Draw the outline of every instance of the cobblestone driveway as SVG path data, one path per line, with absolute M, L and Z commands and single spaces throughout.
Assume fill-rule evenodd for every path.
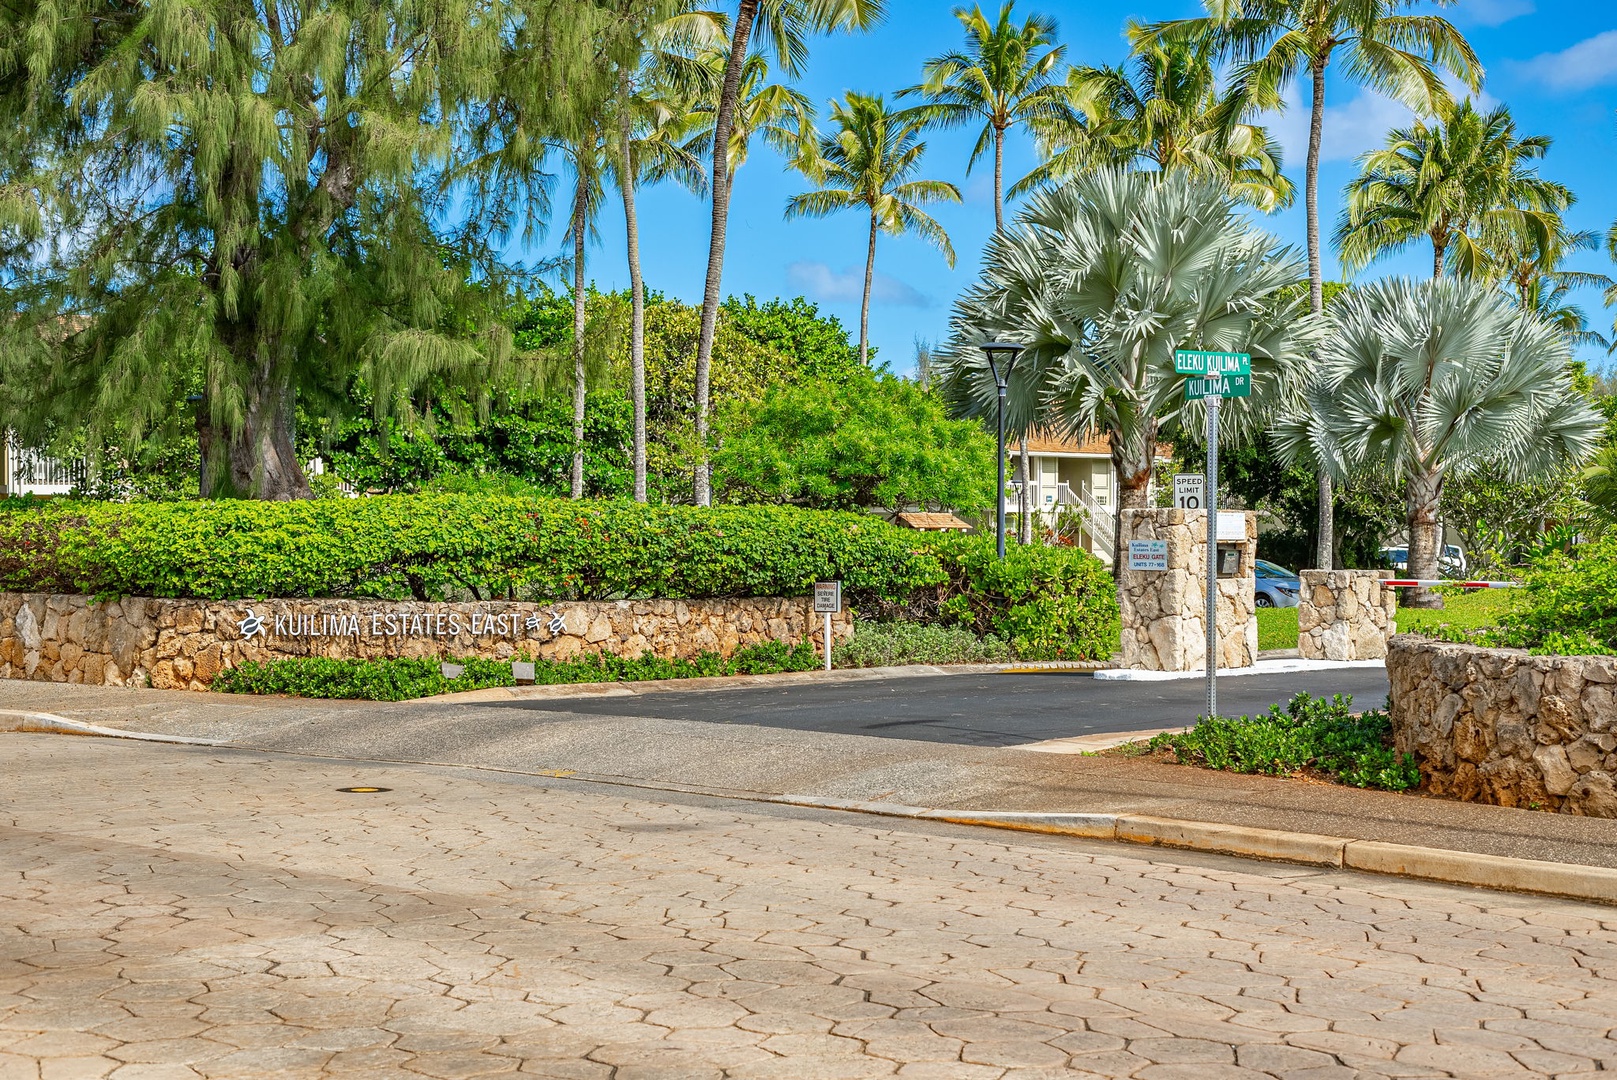
M 518 1073 L 555 1078 L 976 1078 L 1108 1076 L 1168 1078 L 1590 1075 L 1617 1067 L 1617 910 L 1191 855 L 1141 859 L 1139 849 L 807 812 L 445 769 L 387 767 L 14 734 L 0 741 L 0 1078 L 303 1076 L 453 1078 Z M 384 794 L 338 794 L 354 783 L 392 787 Z

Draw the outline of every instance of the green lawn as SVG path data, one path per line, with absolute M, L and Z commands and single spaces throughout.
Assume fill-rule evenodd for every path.
M 1397 615 L 1397 629 L 1401 633 L 1443 625 L 1466 630 L 1495 626 L 1508 609 L 1511 595 L 1507 589 L 1454 591 L 1445 597 L 1445 610 L 1434 610 L 1399 608 Z M 1260 651 L 1295 648 L 1298 644 L 1298 608 L 1260 608 L 1256 611 Z
M 1260 651 L 1297 648 L 1299 631 L 1298 608 L 1257 608 L 1256 613 L 1258 628 L 1258 646 Z
M 1400 633 L 1444 625 L 1463 630 L 1468 630 L 1496 626 L 1507 611 L 1512 597 L 1512 589 L 1483 589 L 1467 591 L 1454 591 L 1445 596 L 1445 609 L 1437 610 L 1400 608 L 1397 613 L 1397 628 Z

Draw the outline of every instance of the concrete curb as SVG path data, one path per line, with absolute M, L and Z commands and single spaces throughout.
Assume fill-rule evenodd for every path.
M 680 692 L 695 692 L 754 687 L 788 686 L 881 680 L 890 678 L 1005 673 L 1034 673 L 1051 668 L 998 664 L 960 664 L 956 665 L 915 665 L 794 672 L 763 675 L 742 675 L 642 681 L 496 687 L 404 701 L 399 705 L 428 705 L 627 696 Z
M 582 782 L 770 804 L 1115 841 L 1341 869 L 1498 890 L 1617 904 L 1617 868 L 1550 862 L 1228 824 L 1130 814 L 949 810 L 870 801 L 845 800 L 706 787 L 566 770 L 525 770 L 406 759 L 363 759 L 377 763 L 459 768 L 517 775 L 535 775 Z M 0 731 L 102 736 L 140 741 L 235 749 L 332 760 L 358 760 L 256 747 L 230 742 L 109 729 L 50 714 L 0 710 Z
M 140 741 L 189 745 L 220 746 L 227 745 L 226 741 L 136 732 L 103 727 L 51 714 L 0 709 L 0 732 L 44 733 L 119 738 Z

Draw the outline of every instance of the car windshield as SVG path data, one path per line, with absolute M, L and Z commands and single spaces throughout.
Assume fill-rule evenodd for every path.
M 1293 572 L 1277 564 L 1263 560 L 1257 560 L 1255 564 L 1258 576 L 1273 578 L 1292 578 L 1296 576 Z

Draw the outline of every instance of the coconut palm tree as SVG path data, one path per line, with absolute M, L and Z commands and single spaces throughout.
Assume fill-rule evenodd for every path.
M 690 0 L 678 0 L 673 9 L 660 12 L 638 37 L 639 53 L 619 66 L 615 108 L 616 122 L 613 168 L 623 203 L 631 299 L 630 361 L 633 420 L 633 499 L 647 501 L 645 362 L 645 293 L 641 263 L 636 193 L 640 184 L 674 180 L 699 195 L 706 191 L 699 154 L 695 101 L 714 88 L 710 67 L 699 61 L 698 50 L 715 48 L 724 38 L 723 21 L 712 12 L 691 10 Z
M 1385 255 L 1400 252 L 1418 242 L 1430 242 L 1433 254 L 1433 276 L 1442 276 L 1446 265 L 1465 275 L 1487 273 L 1487 242 L 1510 242 L 1510 237 L 1541 247 L 1563 229 L 1561 215 L 1574 200 L 1567 187 L 1540 177 L 1532 163 L 1543 157 L 1553 141 L 1548 136 L 1519 136 L 1508 109 L 1502 105 L 1480 114 L 1469 99 L 1445 109 L 1435 123 L 1422 120 L 1389 133 L 1385 147 L 1359 157 L 1360 174 L 1350 182 L 1334 239 L 1350 273 Z
M 1493 231 L 1482 238 L 1482 277 L 1507 289 L 1523 310 L 1534 311 L 1562 330 L 1575 347 L 1598 347 L 1609 350 L 1612 345 L 1606 336 L 1589 329 L 1587 314 L 1568 298 L 1572 290 L 1588 288 L 1610 291 L 1617 288 L 1617 283 L 1609 275 L 1565 269 L 1564 262 L 1573 252 L 1598 250 L 1601 238 L 1594 230 L 1568 231 L 1558 215 L 1550 218 L 1548 232 L 1507 227 Z
M 1185 169 L 1226 178 L 1236 197 L 1266 212 L 1291 205 L 1295 186 L 1284 176 L 1280 148 L 1265 128 L 1250 122 L 1254 105 L 1241 93 L 1219 88 L 1212 41 L 1197 42 L 1141 43 L 1126 64 L 1107 67 L 1078 66 L 1068 72 L 1066 90 L 1075 117 L 1040 118 L 1032 122 L 1045 161 L 1011 189 L 1014 195 L 1057 178 L 1074 175 L 1098 164 L 1126 164 L 1144 160 L 1161 169 Z
M 1310 308 L 1316 314 L 1323 310 L 1318 191 L 1319 160 L 1323 137 L 1326 73 L 1335 58 L 1349 79 L 1398 99 L 1422 114 L 1434 114 L 1451 99 L 1439 72 L 1451 74 L 1473 91 L 1480 87 L 1483 69 L 1470 45 L 1453 25 L 1439 16 L 1404 14 L 1421 0 L 1203 0 L 1208 16 L 1154 24 L 1139 30 L 1134 42 L 1214 40 L 1221 56 L 1236 62 L 1235 84 L 1256 103 L 1266 108 L 1279 105 L 1290 83 L 1306 72 L 1310 82 L 1311 118 L 1304 187 Z M 1321 469 L 1317 565 L 1328 569 L 1333 566 L 1334 526 L 1330 473 Z
M 1332 333 L 1318 355 L 1319 379 L 1307 389 L 1307 413 L 1276 428 L 1278 446 L 1289 459 L 1320 461 L 1339 480 L 1361 469 L 1386 471 L 1404 484 L 1410 574 L 1418 578 L 1436 578 L 1440 548 L 1438 514 L 1445 477 L 1481 470 L 1513 482 L 1534 479 L 1583 460 L 1598 443 L 1603 421 L 1569 379 L 1570 346 L 1564 333 L 1534 313 L 1520 310 L 1504 292 L 1482 281 L 1445 277 L 1422 281 L 1388 280 L 1358 288 L 1332 306 Z M 1414 606 L 1441 606 L 1441 600 L 1424 589 L 1406 599 Z
M 946 127 L 983 123 L 968 162 L 967 173 L 991 146 L 994 164 L 993 192 L 996 231 L 1004 228 L 1004 148 L 1007 131 L 1016 124 L 1065 115 L 1063 93 L 1054 75 L 1065 49 L 1054 43 L 1057 27 L 1054 19 L 1035 12 L 1019 25 L 1013 19 L 1014 0 L 1005 0 L 992 23 L 979 6 L 953 10 L 965 30 L 966 49 L 932 58 L 924 63 L 922 83 L 898 91 L 898 98 L 921 94 L 926 100 L 916 111 L 930 123 Z
M 914 179 L 927 146 L 916 137 L 924 119 L 912 111 L 890 112 L 882 97 L 849 92 L 844 100 L 833 102 L 831 119 L 837 128 L 819 138 L 815 154 L 801 163 L 803 172 L 819 185 L 816 190 L 792 197 L 787 204 L 786 217 L 823 217 L 846 209 L 868 213 L 869 228 L 860 322 L 860 361 L 868 364 L 868 319 L 878 234 L 914 233 L 940 250 L 952 268 L 956 256 L 945 230 L 919 206 L 940 201 L 961 201 L 958 187 L 945 181 Z
M 587 243 L 594 230 L 594 222 L 604 199 L 604 178 L 610 170 L 610 145 L 602 119 L 579 118 L 570 136 L 555 141 L 553 145 L 567 160 L 573 179 L 568 228 L 563 241 L 571 244 L 573 328 L 571 355 L 573 371 L 573 414 L 572 419 L 573 453 L 571 467 L 571 498 L 584 498 L 584 434 L 587 381 L 586 347 L 587 343 L 586 284 Z
M 1203 407 L 1183 400 L 1185 377 L 1175 373 L 1174 351 L 1182 346 L 1251 353 L 1254 397 L 1231 400 L 1222 415 L 1236 434 L 1261 430 L 1280 393 L 1300 379 L 1308 351 L 1319 341 L 1324 325 L 1293 286 L 1303 272 L 1300 258 L 1244 219 L 1223 182 L 1184 171 L 1150 172 L 1111 167 L 1094 170 L 1065 184 L 1034 193 L 1011 228 L 990 238 L 980 279 L 962 295 L 952 314 L 952 336 L 940 366 L 940 383 L 957 412 L 977 417 L 993 414 L 998 390 L 977 344 L 987 340 L 1016 340 L 1027 346 L 1012 372 L 1006 419 L 1015 429 L 1106 433 L 1120 489 L 1118 503 L 1124 509 L 1144 508 L 1159 434 L 1179 425 L 1199 423 Z
M 884 13 L 885 0 L 738 0 L 726 63 L 716 106 L 711 179 L 712 209 L 710 240 L 695 376 L 695 428 L 697 461 L 694 470 L 694 495 L 698 506 L 711 504 L 710 472 L 707 457 L 710 367 L 720 299 L 730 196 L 728 158 L 731 131 L 735 123 L 743 67 L 751 49 L 755 30 L 781 70 L 790 77 L 800 74 L 806 62 L 808 35 L 819 32 L 862 31 L 874 25 Z
M 731 196 L 738 171 L 748 161 L 754 140 L 759 139 L 794 165 L 813 153 L 815 135 L 813 125 L 815 113 L 812 101 L 788 83 L 770 81 L 771 71 L 766 57 L 755 54 L 744 62 L 731 128 L 727 156 Z M 697 112 L 703 124 L 697 147 L 701 153 L 711 153 L 716 114 L 712 105 L 700 105 Z M 706 52 L 702 59 L 715 79 L 722 77 L 728 58 L 727 47 Z

